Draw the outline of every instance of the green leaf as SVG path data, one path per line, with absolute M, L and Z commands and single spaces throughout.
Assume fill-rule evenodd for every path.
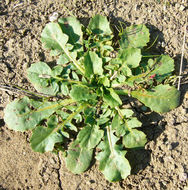
M 96 120 L 97 121 L 97 125 L 99 125 L 99 126 L 104 124 L 108 122 L 110 119 L 106 117 L 102 117 Z
M 143 126 L 142 125 L 142 123 L 135 117 L 128 119 L 126 123 L 129 128 L 135 128 Z
M 103 76 L 105 77 L 99 78 L 99 84 L 102 84 L 107 87 L 110 87 L 110 81 L 107 76 Z
M 61 91 L 63 95 L 67 96 L 69 93 L 68 85 L 64 83 L 61 83 Z
M 66 123 L 65 125 L 67 129 L 68 128 L 70 130 L 77 132 L 78 131 L 76 126 L 73 124 L 69 122 L 70 123 Z
M 139 148 L 144 147 L 146 142 L 147 142 L 146 135 L 142 132 L 135 129 L 132 129 L 128 134 L 124 135 L 123 140 L 123 144 L 124 144 L 126 148 Z
M 4 111 L 4 119 L 7 124 L 9 128 L 18 131 L 24 131 L 26 130 L 35 128 L 36 125 L 42 120 L 47 118 L 54 113 L 57 108 L 58 108 L 59 104 L 54 102 L 42 102 L 33 100 L 26 97 L 23 98 L 19 100 L 16 100 L 7 105 Z
M 68 36 L 62 32 L 62 30 L 59 24 L 55 23 L 50 23 L 46 25 L 41 35 L 41 40 L 44 45 L 45 48 L 49 49 L 62 51 L 62 46 L 65 47 L 65 46 L 68 41 Z
M 151 73 L 150 71 L 149 77 L 155 74 L 156 74 L 155 78 L 158 82 L 162 82 L 165 78 L 171 75 L 172 71 L 174 71 L 174 60 L 167 55 L 161 55 L 160 57 L 155 60 L 154 65 L 154 69 Z
M 112 124 L 112 130 L 115 130 L 119 128 L 120 126 L 120 122 L 121 118 L 120 118 L 118 113 L 115 113 L 117 114 L 113 117 Z
M 92 18 L 91 19 L 89 23 L 88 28 L 89 29 L 95 34 L 110 35 L 112 34 L 112 32 L 110 28 L 110 25 L 106 17 L 105 16 L 97 15 Z
M 57 132 L 54 132 L 54 130 L 57 126 L 58 124 L 58 120 L 56 116 L 51 116 L 48 121 L 47 126 L 48 124 L 48 127 L 38 126 L 34 131 L 30 141 L 32 149 L 36 152 L 45 153 L 43 152 L 51 151 L 53 150 L 55 143 L 62 142 L 63 140 L 63 139 L 62 135 Z
M 119 114 L 116 114 L 112 121 L 112 130 L 115 130 L 116 135 L 119 137 L 124 136 L 126 132 L 127 128 L 120 117 Z
M 75 73 L 77 72 L 72 71 L 72 78 L 77 81 L 79 81 L 79 78 L 77 74 Z
M 85 76 L 90 77 L 94 74 L 102 75 L 103 74 L 103 70 L 102 65 L 103 64 L 102 59 L 98 57 L 98 55 L 94 52 L 89 51 L 84 57 L 85 74 Z
M 129 27 L 126 28 L 123 33 L 121 37 L 120 44 L 121 48 L 133 47 L 136 48 L 142 48 L 147 45 L 148 41 L 149 43 L 149 38 L 150 34 L 149 31 L 145 25 L 141 24 L 139 25 L 133 25 Z
M 39 63 L 32 64 L 27 70 L 27 77 L 29 80 L 34 86 L 37 91 L 45 94 L 52 95 L 56 95 L 56 94 L 59 90 L 59 86 L 56 81 L 52 81 L 52 78 L 54 74 L 51 69 L 46 63 L 42 62 L 37 62 Z
M 70 95 L 74 100 L 79 101 L 84 100 L 86 101 L 92 99 L 96 99 L 96 94 L 92 93 L 88 87 L 81 85 L 73 85 L 71 91 L 70 90 Z
M 124 64 L 123 66 L 122 64 L 122 70 L 121 68 L 122 73 L 126 76 L 130 76 L 128 77 L 132 76 L 132 72 L 130 68 L 129 69 L 128 65 Z
M 58 60 L 57 61 L 58 66 L 59 65 L 63 65 L 69 63 L 67 62 L 71 62 L 70 61 L 69 57 L 65 54 L 61 54 L 63 55 L 60 55 Z
M 127 118 L 131 117 L 134 113 L 131 109 L 121 109 L 121 112 L 124 117 Z
M 53 68 L 51 73 L 53 77 L 60 76 L 63 70 L 63 67 L 59 65 L 54 67 Z
M 163 85 L 161 84 L 150 90 L 141 89 L 136 91 L 132 91 L 131 94 L 134 98 L 136 98 L 143 103 L 152 110 L 156 112 L 162 113 L 170 111 L 172 109 L 176 108 L 179 104 L 180 92 L 174 87 L 172 87 L 168 85 Z
M 141 54 L 141 50 L 137 48 L 131 48 L 133 47 L 124 49 L 118 53 L 120 54 L 119 57 L 121 59 L 122 63 L 127 65 L 127 66 L 131 68 L 135 68 L 138 67 L 141 60 L 142 55 Z
M 67 152 L 67 157 L 65 158 L 66 166 L 69 170 L 75 174 L 79 174 L 85 171 L 89 166 L 92 159 L 93 151 L 93 149 L 81 148 L 78 141 L 77 140 L 72 143 Z
M 129 175 L 130 175 L 131 168 L 128 161 L 125 157 L 126 151 L 123 151 L 122 146 L 120 145 L 116 145 L 116 143 L 118 140 L 118 139 L 116 136 L 115 137 L 111 131 L 109 135 L 109 141 L 106 135 L 105 138 L 99 145 L 98 148 L 101 149 L 101 153 L 100 151 L 96 156 L 96 158 L 100 163 L 99 168 L 102 172 L 104 174 L 105 178 L 111 182 L 120 181 L 118 180 L 124 179 Z
M 96 125 L 94 126 L 85 126 L 79 133 L 77 137 L 77 141 L 79 141 L 80 147 L 83 148 L 87 148 L 89 150 L 95 148 L 97 146 L 104 134 L 103 130 L 100 130 L 98 126 Z
M 122 102 L 118 95 L 116 93 L 112 88 L 108 88 L 108 90 L 107 88 L 104 94 L 103 98 L 106 103 L 113 108 L 122 104 Z
M 65 34 L 63 32 L 59 24 L 55 23 L 50 23 L 48 24 L 47 24 L 43 31 L 41 36 L 41 40 L 44 45 L 44 47 L 50 49 L 54 50 L 55 49 L 60 51 L 61 52 L 66 54 L 66 55 L 69 59 L 80 72 L 83 73 L 85 72 L 81 65 L 77 61 L 75 58 L 75 52 L 70 52 L 72 45 L 68 44 L 67 44 L 69 37 Z
M 60 18 L 58 21 L 58 22 L 60 25 L 62 29 L 63 33 L 67 34 L 69 37 L 68 43 L 72 44 L 73 45 L 78 42 L 82 42 L 82 38 L 83 34 L 81 28 L 82 27 L 80 23 L 76 18 L 77 17 L 70 16 L 66 18 Z

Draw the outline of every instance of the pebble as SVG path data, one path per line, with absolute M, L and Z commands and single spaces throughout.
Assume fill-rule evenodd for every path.
M 8 5 L 10 2 L 10 0 L 5 0 L 6 5 Z
M 50 17 L 49 15 L 49 20 L 52 22 L 56 21 L 58 19 L 59 15 L 57 12 L 54 12 Z
M 183 11 L 185 8 L 182 4 L 179 9 L 181 11 Z
M 165 42 L 162 42 L 161 44 L 161 48 L 162 46 L 163 48 L 166 46 Z
M 187 174 L 186 173 L 183 173 L 179 174 L 179 177 L 180 181 L 186 181 L 187 179 Z

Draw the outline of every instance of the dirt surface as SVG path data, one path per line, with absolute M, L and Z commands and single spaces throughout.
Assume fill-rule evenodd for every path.
M 188 129 L 188 97 L 184 95 L 188 88 L 187 79 L 188 70 L 187 65 L 188 56 L 187 51 L 187 44 L 185 44 L 185 49 L 183 75 L 181 89 L 181 105 L 176 109 L 164 115 L 151 114 L 140 118 L 144 123 L 142 130 L 147 134 L 148 140 L 145 150 L 133 151 L 128 154 L 133 169 L 132 174 L 126 179 L 117 183 L 111 183 L 107 182 L 99 171 L 96 163 L 87 171 L 81 175 L 75 175 L 71 173 L 66 169 L 64 160 L 61 155 L 58 156 L 51 153 L 41 154 L 32 152 L 29 143 L 30 132 L 25 133 L 15 132 L 8 129 L 3 120 L 3 109 L 9 102 L 19 96 L 10 92 L 0 91 L 0 190 L 24 190 L 28 189 L 39 190 L 113 190 L 119 190 L 123 189 L 138 190 L 188 190 L 187 178 L 188 172 L 187 163 L 188 165 Z M 73 14 L 79 18 L 84 22 L 93 15 L 98 14 L 106 15 L 114 24 L 121 20 L 127 23 L 145 23 L 150 29 L 153 40 L 159 35 L 156 47 L 160 53 L 170 54 L 175 60 L 177 68 L 179 68 L 181 51 L 183 40 L 183 29 L 188 12 L 188 2 L 185 0 L 168 1 L 158 0 L 123 0 L 119 1 L 111 0 L 84 0 L 80 1 L 46 0 L 41 1 L 35 0 L 0 0 L 0 83 L 15 84 L 27 89 L 32 89 L 25 76 L 25 70 L 29 65 L 38 61 L 48 61 L 53 60 L 44 51 L 41 46 L 40 37 L 41 32 L 53 12 L 58 12 L 60 16 L 67 16 Z

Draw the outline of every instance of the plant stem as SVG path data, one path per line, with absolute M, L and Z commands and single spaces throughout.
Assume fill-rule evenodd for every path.
M 23 95 L 24 93 L 28 95 L 26 96 L 34 96 L 40 98 L 47 98 L 54 97 L 56 96 L 52 96 L 45 94 L 36 92 L 32 92 L 30 91 L 15 85 L 10 86 L 8 85 L 0 85 L 0 90 L 8 91 L 19 94 Z
M 182 48 L 181 59 L 180 63 L 179 76 L 178 85 L 177 89 L 180 90 L 181 79 L 182 75 L 181 77 L 182 73 L 183 61 L 184 52 L 185 46 L 184 48 L 185 44 L 186 39 L 185 41 L 186 34 L 187 22 L 187 18 L 186 21 L 184 28 L 184 34 Z
M 115 108 L 117 111 L 121 119 L 124 121 L 125 125 L 130 133 L 131 132 L 132 132 L 131 128 L 128 127 L 127 122 L 122 113 L 121 114 L 121 109 L 120 111 L 119 107 L 115 107 Z
M 111 126 L 107 126 L 107 136 L 109 144 L 110 150 L 111 150 L 112 158 L 114 156 L 113 145 L 112 146 L 111 132 Z
M 52 77 L 55 79 L 66 82 L 71 83 L 81 84 L 83 83 L 79 81 L 69 80 L 71 79 L 66 79 L 59 77 L 55 76 L 57 77 Z
M 54 108 L 59 106 L 60 107 L 68 105 L 77 102 L 75 100 L 71 99 L 66 99 L 62 101 L 61 102 L 54 105 L 49 106 L 36 110 L 36 112 L 40 112 L 45 110 Z
M 86 107 L 88 106 L 88 103 L 84 103 L 86 104 L 83 104 L 79 107 L 78 108 L 76 111 L 69 115 L 67 119 L 62 122 L 55 130 L 55 131 L 62 130 L 63 130 L 64 126 L 69 122 L 71 122 L 72 119 Z
M 79 64 L 70 54 L 68 50 L 64 48 L 61 44 L 59 44 L 63 50 L 64 52 L 69 58 L 81 73 L 84 74 L 85 72 L 84 68 L 82 68 Z
M 119 95 L 126 95 L 126 96 L 130 94 L 130 91 L 126 89 L 118 90 L 114 89 L 115 92 Z
M 159 36 L 158 34 L 157 36 L 153 42 L 149 47 L 145 49 L 145 51 L 150 49 L 155 43 L 157 40 Z
M 141 56 L 144 57 L 158 57 L 162 55 L 149 55 L 147 56 Z

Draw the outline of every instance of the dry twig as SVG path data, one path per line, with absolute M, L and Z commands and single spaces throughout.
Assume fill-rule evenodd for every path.
M 182 73 L 183 61 L 184 51 L 185 41 L 187 29 L 187 19 L 186 21 L 184 30 L 184 34 L 182 47 L 182 51 L 180 65 L 179 76 L 178 85 L 177 89 L 180 90 L 181 81 L 182 75 L 181 77 Z

